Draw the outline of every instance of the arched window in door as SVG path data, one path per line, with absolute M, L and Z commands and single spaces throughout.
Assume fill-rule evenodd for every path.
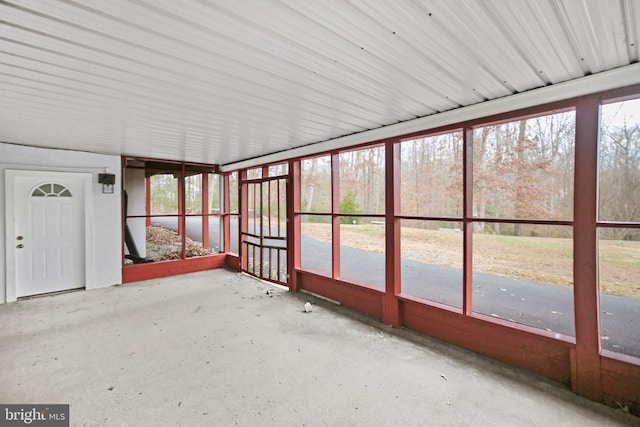
M 30 197 L 72 197 L 72 194 L 69 189 L 64 186 L 60 184 L 52 183 L 46 183 L 40 185 L 33 190 Z

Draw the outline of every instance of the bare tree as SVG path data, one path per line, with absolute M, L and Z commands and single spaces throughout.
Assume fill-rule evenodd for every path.
M 638 194 L 640 186 L 640 124 L 636 122 L 630 122 L 625 119 L 621 126 L 607 126 L 602 133 L 600 147 L 600 177 L 599 182 L 600 188 L 599 215 L 601 220 L 624 222 L 640 221 L 640 198 Z M 611 237 L 618 238 L 629 238 L 629 233 L 623 230 L 618 230 L 623 235 Z

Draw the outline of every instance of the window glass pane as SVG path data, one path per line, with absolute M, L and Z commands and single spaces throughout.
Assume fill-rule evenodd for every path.
M 602 106 L 599 149 L 599 216 L 601 221 L 630 222 L 640 222 L 640 158 L 640 99 L 615 103 Z
M 269 177 L 279 176 L 286 175 L 288 172 L 288 164 L 286 163 L 282 163 L 284 164 L 273 165 L 268 168 Z
M 208 174 L 208 197 L 209 205 L 207 211 L 211 214 L 218 214 L 222 212 L 221 199 L 221 195 L 220 190 L 221 186 L 220 182 L 221 180 L 221 176 L 216 174 Z
M 401 211 L 403 215 L 423 216 L 456 217 L 462 217 L 463 188 L 462 171 L 462 155 L 463 143 L 462 131 L 401 142 L 401 176 L 400 180 L 401 202 Z
M 222 252 L 223 246 L 223 238 L 224 234 L 222 221 L 222 217 L 218 216 L 208 216 L 209 226 L 209 248 L 213 249 L 214 253 Z
M 260 202 L 261 194 L 261 183 L 247 183 L 245 184 L 247 191 L 247 209 L 248 231 L 249 233 L 258 235 L 260 233 L 260 229 L 262 222 L 262 207 Z
M 127 216 L 145 216 L 147 211 L 146 200 L 146 183 L 145 170 L 141 168 L 127 167 L 124 174 L 124 181 L 125 191 L 123 195 L 124 210 Z M 127 217 L 126 220 L 124 250 L 125 250 L 125 263 L 128 264 L 144 262 L 146 259 L 146 238 L 147 218 L 142 217 L 136 218 Z
M 262 188 L 263 196 L 262 200 L 263 206 L 263 223 L 265 227 L 265 236 L 268 231 L 268 235 L 279 237 L 286 237 L 286 179 L 279 179 L 277 180 L 266 181 L 262 183 Z
M 140 168 L 132 168 L 128 167 L 125 171 L 123 182 L 124 186 L 124 200 L 126 211 L 126 215 L 147 215 L 147 180 L 144 169 Z M 144 236 L 144 226 L 142 232 L 142 236 Z M 149 207 L 150 211 L 152 212 L 151 207 Z
M 185 212 L 187 215 L 196 214 L 202 214 L 202 174 L 198 174 L 185 177 Z
M 249 169 L 247 172 L 247 179 L 257 179 L 262 178 L 262 168 L 255 168 L 253 169 Z
M 473 239 L 473 311 L 494 317 L 571 336 L 575 336 L 573 293 L 573 252 L 572 227 L 563 226 L 497 223 L 490 224 L 476 224 Z M 515 233 L 515 228 L 519 226 L 519 233 Z
M 575 124 L 575 112 L 564 112 L 474 129 L 473 135 L 473 190 L 474 216 L 482 218 L 546 219 L 572 219 Z
M 179 217 L 175 216 L 169 217 L 160 217 L 152 218 L 151 225 L 146 228 L 146 260 L 150 262 L 182 259 L 182 238 L 178 233 Z
M 70 191 L 65 187 L 63 185 L 51 183 L 47 183 L 39 186 L 38 188 L 34 189 L 31 195 L 33 197 L 71 197 L 72 195 Z
M 385 214 L 385 156 L 384 147 L 371 148 L 346 152 L 339 155 L 340 179 L 340 200 L 339 213 Z
M 318 213 L 330 213 L 332 200 L 331 191 L 331 160 L 330 156 L 325 156 L 301 160 L 301 204 L 300 208 L 301 212 Z
M 602 349 L 613 351 L 633 356 L 640 357 L 640 329 L 638 323 L 640 316 L 640 228 L 599 228 L 599 273 L 601 324 L 601 337 Z
M 215 254 L 216 250 L 210 247 L 204 247 L 203 242 L 203 216 L 189 216 L 185 218 L 186 236 L 186 258 Z M 211 230 L 209 230 L 209 234 L 211 234 Z
M 228 196 L 230 199 L 230 213 L 239 213 L 238 186 L 238 172 L 234 172 L 229 175 L 229 185 Z
M 37 188 L 33 191 L 32 196 L 35 197 L 42 197 L 46 196 L 46 194 L 41 188 Z
M 155 215 L 178 214 L 178 202 L 179 198 L 178 193 L 178 179 L 172 174 L 159 173 L 150 177 L 151 183 L 151 214 Z
M 220 249 L 220 222 L 217 216 L 213 231 L 208 218 L 201 216 L 209 210 L 203 206 L 204 194 L 204 174 L 199 171 L 203 168 L 177 163 L 145 162 L 128 159 L 123 183 L 126 191 L 126 226 L 125 250 L 127 262 L 151 262 L 183 259 L 183 235 L 185 242 L 184 250 L 186 258 L 216 254 Z M 214 205 L 219 206 L 219 185 L 212 185 L 208 195 L 215 191 L 217 200 Z M 180 194 L 181 179 L 184 179 L 184 195 Z M 181 171 L 186 170 L 188 175 L 182 178 Z M 138 256 L 131 252 L 136 245 Z M 209 182 L 216 183 L 210 177 Z M 147 199 L 151 203 L 147 206 Z M 184 202 L 182 206 L 181 196 Z
M 376 217 L 340 217 L 340 279 L 366 285 L 384 290 L 385 286 L 385 223 L 384 218 Z
M 198 240 L 194 240 L 187 236 L 186 246 L 187 248 L 186 253 L 186 257 L 189 258 L 210 255 L 216 254 L 216 250 L 212 248 L 206 248 L 203 246 L 203 242 Z
M 408 295 L 449 305 L 455 307 L 462 308 L 463 298 L 463 242 L 462 223 L 449 222 L 401 220 L 401 267 L 402 293 Z
M 239 253 L 238 245 L 239 233 L 239 222 L 237 213 L 230 215 L 230 253 L 237 254 Z
M 332 276 L 332 231 L 331 216 L 309 215 L 301 215 L 301 269 L 310 271 L 330 277 Z
M 125 255 L 125 264 L 131 264 L 152 261 L 152 259 L 147 259 L 147 252 L 146 235 L 147 233 L 146 218 L 127 218 L 126 222 L 124 247 Z
M 159 217 L 152 218 L 151 226 L 147 227 L 146 234 L 146 258 L 147 262 L 154 261 L 161 261 L 182 259 L 182 237 L 178 232 L 178 225 L 181 218 L 177 216 Z M 186 239 L 186 258 L 215 254 L 217 251 L 210 242 L 210 248 L 203 247 L 202 238 L 202 216 L 185 217 Z M 219 234 L 218 229 L 210 230 L 214 232 L 214 239 Z

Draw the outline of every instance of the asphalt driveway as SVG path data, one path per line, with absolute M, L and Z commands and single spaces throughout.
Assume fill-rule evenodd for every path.
M 477 272 L 473 276 L 473 308 L 475 312 L 570 336 L 575 336 L 573 293 L 571 288 Z M 462 307 L 462 269 L 429 264 L 402 258 L 402 293 L 458 307 Z M 640 316 L 640 299 L 600 294 L 602 348 L 613 351 L 640 357 L 640 329 L 637 324 Z M 384 270 L 384 254 L 343 246 L 341 250 L 341 279 L 362 283 L 383 290 L 385 277 Z M 303 256 L 301 268 L 323 274 L 330 275 L 331 244 L 302 236 Z M 201 240 L 200 217 L 187 217 L 186 226 L 188 236 L 195 240 Z M 210 218 L 210 238 L 212 242 L 220 241 L 220 229 L 217 218 Z M 176 229 L 176 218 L 154 218 L 153 223 L 164 227 Z M 237 227 L 231 226 L 231 251 L 237 253 Z

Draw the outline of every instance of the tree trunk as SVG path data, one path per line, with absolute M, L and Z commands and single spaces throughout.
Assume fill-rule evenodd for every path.
M 309 175 L 311 178 L 309 182 L 308 194 L 304 211 L 306 212 L 310 212 L 312 207 L 315 189 L 316 183 L 317 158 L 310 159 L 311 163 L 311 169 Z

